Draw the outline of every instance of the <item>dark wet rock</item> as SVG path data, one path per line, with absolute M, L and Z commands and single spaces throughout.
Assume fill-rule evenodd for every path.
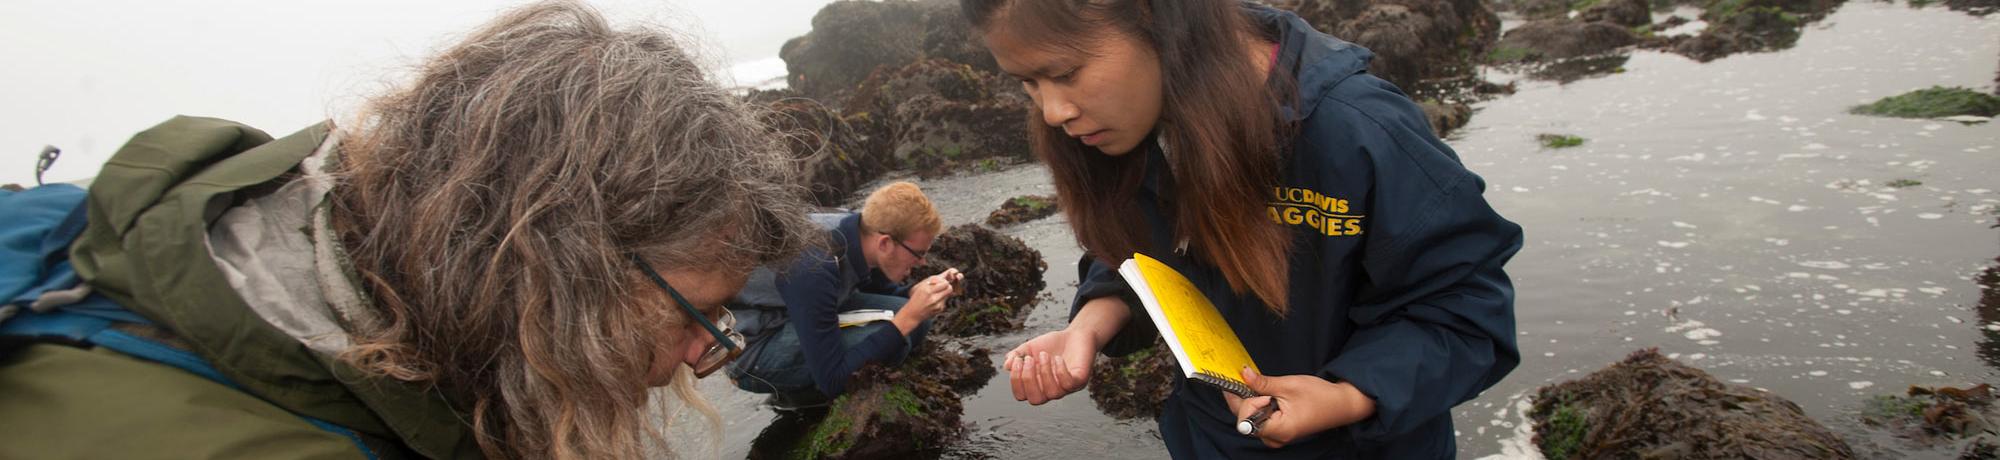
M 890 140 L 881 125 L 865 115 L 855 116 L 845 115 L 810 99 L 784 98 L 788 93 L 771 92 L 762 94 L 753 94 L 751 100 L 759 98 L 779 98 L 767 104 L 766 121 L 784 134 L 787 148 L 802 162 L 806 184 L 815 202 L 823 206 L 839 206 L 859 188 L 895 168 L 897 162 L 889 152 Z
M 1945 6 L 1951 10 L 1958 11 L 1977 16 L 1986 16 L 2000 11 L 2000 0 L 1944 0 Z M 1913 6 L 1918 2 L 1912 1 Z
M 781 47 L 780 56 L 787 64 L 789 87 L 813 98 L 821 99 L 852 87 L 880 66 L 906 63 L 917 59 L 922 53 L 923 13 L 916 2 L 899 0 L 882 2 L 838 1 L 827 4 L 812 19 L 812 30 L 806 35 L 789 40 Z
M 1882 99 L 1870 104 L 1853 107 L 1849 112 L 1855 114 L 1907 118 L 1938 118 L 1965 115 L 1985 117 L 2000 115 L 2000 98 L 1966 88 L 1933 86 L 1933 87 Z
M 1020 331 L 1026 316 L 1037 302 L 1037 295 L 1045 286 L 1042 276 L 1047 267 L 1041 254 L 1018 239 L 975 224 L 966 224 L 950 228 L 937 238 L 924 263 L 912 270 L 911 279 L 921 279 L 941 272 L 946 268 L 956 268 L 966 275 L 960 293 L 950 299 L 944 312 L 934 319 L 931 334 L 952 337 L 963 337 Z
M 887 367 L 876 364 L 865 365 L 850 381 L 847 393 L 834 400 L 819 420 L 805 424 L 805 435 L 790 452 L 792 458 L 862 459 L 934 454 L 960 437 L 964 430 L 962 394 L 974 391 L 988 381 L 994 373 L 989 351 L 950 341 L 934 341 L 917 350 L 901 366 Z M 779 436 L 785 433 L 772 434 L 768 430 L 763 436 Z
M 1538 63 L 1580 57 L 1606 54 L 1639 43 L 1639 37 L 1629 28 L 1605 22 L 1586 22 L 1567 19 L 1556 19 L 1531 22 L 1511 30 L 1500 40 L 1489 59 L 1493 64 Z
M 1662 30 L 1682 26 L 1692 21 L 1691 19 L 1683 16 L 1675 15 L 1662 20 L 1657 23 L 1655 30 Z
M 1977 324 L 1981 331 L 1982 336 L 1976 354 L 1990 366 L 2000 367 L 2000 331 L 1985 328 L 1985 325 L 2000 324 L 2000 258 L 1996 258 L 1994 263 L 1976 275 L 1974 279 L 1981 293 L 1979 301 L 1975 308 L 1979 320 Z M 1992 228 L 2000 228 L 2000 217 L 1996 217 L 1996 222 Z M 1992 212 L 2000 213 L 2000 208 Z
M 1589 56 L 1559 60 L 1537 67 L 1528 74 L 1529 78 L 1567 83 L 1598 76 L 1620 73 L 1624 71 L 1624 64 L 1630 60 L 1630 54 L 1608 54 L 1610 55 Z
M 1473 110 L 1468 104 L 1430 101 L 1425 101 L 1418 104 L 1425 114 L 1435 135 L 1442 138 L 1469 122 Z
M 1060 210 L 1055 195 L 1024 195 L 1008 199 L 1002 203 L 1001 207 L 989 214 L 985 221 L 986 225 L 993 227 L 1001 227 L 1041 219 L 1054 214 Z
M 1541 387 L 1529 415 L 1534 422 L 1535 442 L 1548 459 L 1643 458 L 1719 459 L 1726 458 L 1798 458 L 1831 459 L 1855 458 L 1849 446 L 1807 415 L 1795 404 L 1776 395 L 1745 386 L 1726 384 L 1703 371 L 1664 357 L 1653 348 L 1635 352 L 1622 361 L 1577 380 Z
M 1788 48 L 1795 44 L 1804 25 L 1822 18 L 1845 0 L 1710 0 L 1705 6 L 1701 18 L 1709 24 L 1700 35 L 1684 40 L 1674 40 L 1668 50 L 1704 62 L 1743 52 L 1773 51 Z
M 892 68 L 886 67 L 879 69 L 862 82 L 845 102 L 844 112 L 850 116 L 864 117 L 879 124 L 892 140 L 888 150 L 901 166 L 914 169 L 927 178 L 974 166 L 1033 161 L 1026 131 L 1029 101 L 1014 81 L 966 64 L 939 59 L 927 59 Z
M 1551 19 L 1565 17 L 1572 8 L 1572 0 L 1511 0 L 1507 1 L 1497 1 L 1492 5 L 1495 11 L 1506 12 L 1511 11 L 1523 18 L 1530 20 Z
M 797 90 L 756 91 L 745 98 L 771 107 L 774 125 L 794 133 L 790 147 L 804 161 L 813 195 L 820 205 L 840 205 L 858 188 L 893 170 L 911 168 L 928 178 L 978 166 L 996 170 L 999 165 L 1033 161 L 1026 132 L 1027 99 L 1014 82 L 966 64 L 939 59 L 925 59 L 899 66 L 878 68 L 857 86 L 832 99 L 814 99 Z
M 1153 347 L 1137 351 L 1122 357 L 1099 356 L 1093 364 L 1088 389 L 1091 398 L 1103 414 L 1118 419 L 1149 419 L 1157 416 L 1164 400 L 1170 395 L 1175 381 L 1179 380 L 1181 375 L 1174 357 L 1162 342 L 1156 341 Z
M 928 95 L 915 98 L 898 105 L 894 115 L 903 124 L 897 131 L 896 144 L 893 154 L 924 177 L 936 177 L 973 166 L 981 166 L 985 169 L 996 169 L 997 164 L 1029 161 L 1032 155 L 1024 125 L 1025 109 L 1013 103 L 963 103 Z
M 1963 388 L 1910 386 L 1903 395 L 1881 395 L 1867 401 L 1862 409 L 1861 420 L 1869 426 L 1887 430 L 1896 437 L 1923 448 L 1934 448 L 1942 446 L 1963 445 L 1961 458 L 1995 458 L 1995 430 L 2000 428 L 2000 413 L 1995 412 L 1995 393 L 1990 385 L 1981 384 Z
M 1480 79 L 1472 88 L 1473 93 L 1487 98 L 1514 94 L 1517 90 L 1517 86 L 1515 82 L 1510 82 L 1503 84 L 1496 83 Z
M 1464 78 L 1476 70 L 1477 58 L 1484 55 L 1499 32 L 1499 17 L 1481 0 L 1259 0 L 1277 7 L 1295 11 L 1318 30 L 1365 47 L 1376 54 L 1369 68 L 1370 73 L 1385 79 L 1413 94 L 1433 93 L 1434 81 Z
M 1709 61 L 1737 53 L 1751 51 L 1768 51 L 1788 48 L 1797 41 L 1802 23 L 1797 16 L 1769 6 L 1743 10 L 1727 17 L 1710 20 L 1710 27 L 1701 34 L 1685 41 L 1674 47 L 1673 51 L 1703 62 Z
M 838 94 L 849 90 L 880 67 L 897 67 L 927 57 L 948 59 L 990 71 L 997 71 L 997 65 L 965 25 L 956 0 L 888 0 L 884 1 L 837 1 L 827 4 L 812 18 L 812 31 L 789 41 L 780 49 L 780 56 L 787 64 L 789 86 L 810 98 L 825 100 L 836 99 Z
M 1964 447 L 1958 459 L 1963 460 L 1991 460 L 2000 459 L 2000 437 L 1989 435 L 1982 435 Z
M 842 101 L 842 111 L 850 113 L 894 114 L 898 105 L 921 96 L 934 96 L 947 101 L 966 103 L 975 103 L 998 100 L 1026 104 L 1026 96 L 1020 91 L 1018 83 L 990 72 L 983 71 L 969 65 L 941 59 L 924 59 L 878 69 L 854 87 L 852 94 Z
M 1650 6 L 1646 0 L 1598 0 L 1595 4 L 1581 10 L 1577 19 L 1588 22 L 1606 22 L 1627 27 L 1640 27 L 1652 24 Z

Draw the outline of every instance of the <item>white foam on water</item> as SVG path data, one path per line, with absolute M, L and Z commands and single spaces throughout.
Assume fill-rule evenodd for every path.
M 1680 242 L 1658 241 L 1657 244 L 1663 247 L 1678 249 L 1685 248 L 1691 244 L 1691 242 Z
M 1918 215 L 1919 218 L 1927 220 L 1936 220 L 1945 217 L 1941 214 L 1933 213 L 1924 213 Z
M 1835 261 L 1809 261 L 1807 262 L 1800 262 L 1799 265 L 1811 268 L 1815 268 L 1833 270 L 1840 270 L 1852 267 L 1846 263 Z
M 1690 229 L 1694 229 L 1699 228 L 1695 225 L 1684 222 L 1678 221 L 1674 221 L 1670 223 L 1677 228 Z
M 1721 336 L 1721 332 L 1712 328 L 1698 328 L 1685 331 L 1682 335 L 1690 340 L 1699 341 Z
M 1510 435 L 1500 440 L 1501 452 L 1497 454 L 1482 457 L 1478 460 L 1546 460 L 1534 442 L 1533 421 L 1526 415 L 1534 407 L 1529 398 L 1524 395 L 1515 395 L 1514 410 L 1516 421 L 1513 425 L 1513 430 Z
M 1853 382 L 1849 382 L 1848 386 L 1855 390 L 1860 390 L 1872 387 L 1875 383 L 1868 381 L 1857 381 Z

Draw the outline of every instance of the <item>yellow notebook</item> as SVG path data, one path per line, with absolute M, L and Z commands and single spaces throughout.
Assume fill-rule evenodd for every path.
M 1166 343 L 1177 359 L 1183 373 L 1189 379 L 1209 384 L 1246 398 L 1256 396 L 1241 379 L 1240 368 L 1258 369 L 1238 338 L 1210 301 L 1185 276 L 1163 263 L 1142 254 L 1135 254 L 1120 266 L 1119 272 L 1134 290 Z

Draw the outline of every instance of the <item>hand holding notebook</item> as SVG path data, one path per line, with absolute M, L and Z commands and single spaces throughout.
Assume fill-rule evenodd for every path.
M 1142 254 L 1136 254 L 1120 266 L 1120 272 L 1140 300 L 1188 379 L 1222 389 L 1240 418 L 1234 425 L 1240 434 L 1257 437 L 1273 449 L 1297 438 L 1358 421 L 1374 413 L 1373 402 L 1348 383 L 1337 383 L 1312 375 L 1264 376 L 1235 333 L 1211 302 L 1184 276 L 1163 263 Z M 1256 409 L 1237 406 L 1251 403 Z
M 1256 366 L 1231 328 L 1209 300 L 1185 277 L 1165 264 L 1142 254 L 1136 254 L 1123 263 L 1119 271 L 1141 301 L 1167 345 L 1175 356 L 1184 375 L 1191 380 L 1214 386 L 1242 398 L 1258 396 L 1240 376 L 1245 369 L 1255 370 Z M 1277 405 L 1275 398 L 1256 413 L 1238 421 L 1237 430 L 1242 435 L 1253 435 Z

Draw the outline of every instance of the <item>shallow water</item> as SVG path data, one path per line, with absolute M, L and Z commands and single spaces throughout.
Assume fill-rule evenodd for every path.
M 2000 61 L 2000 19 L 1855 1 L 1808 29 L 1796 47 L 1782 52 L 1740 55 L 1702 65 L 1675 55 L 1640 51 L 1624 64 L 1625 72 L 1561 85 L 1523 80 L 1519 93 L 1482 104 L 1472 123 L 1449 141 L 1488 183 L 1487 199 L 1527 230 L 1527 246 L 1508 266 L 1518 288 L 1517 313 L 1523 362 L 1505 381 L 1455 412 L 1462 457 L 1537 458 L 1526 445 L 1521 408 L 1534 388 L 1590 372 L 1642 347 L 1658 347 L 1725 380 L 1764 388 L 1791 399 L 1874 455 L 1943 454 L 1898 452 L 1894 440 L 1859 432 L 1851 414 L 1868 395 L 1898 392 L 1908 384 L 1945 385 L 1990 381 L 2000 367 L 1977 354 L 1986 323 L 1973 308 L 1980 291 L 1970 278 L 2000 255 L 2000 230 L 1991 229 L 2000 210 L 2000 126 L 1848 116 L 1847 107 L 1934 84 L 1987 88 Z M 1151 420 L 1119 422 L 1103 416 L 1083 393 L 1037 408 L 1012 400 L 1003 375 L 965 401 L 968 439 L 946 457 L 1039 458 L 1082 455 L 1097 458 L 1159 458 L 1165 455 Z M 1050 300 L 1036 309 L 1023 332 L 982 342 L 1000 351 L 1064 324 L 1079 252 L 1060 216 L 1004 229 L 1047 256 Z M 1052 192 L 1043 168 L 1027 165 L 997 173 L 922 181 L 952 224 L 978 221 L 1010 196 Z M 739 458 L 771 416 L 755 397 L 704 382 L 731 417 L 722 456 Z M 1546 151 L 1533 138 L 1540 133 L 1574 134 L 1589 139 L 1582 147 Z M 1898 189 L 1887 185 L 1902 178 L 1923 183 Z

